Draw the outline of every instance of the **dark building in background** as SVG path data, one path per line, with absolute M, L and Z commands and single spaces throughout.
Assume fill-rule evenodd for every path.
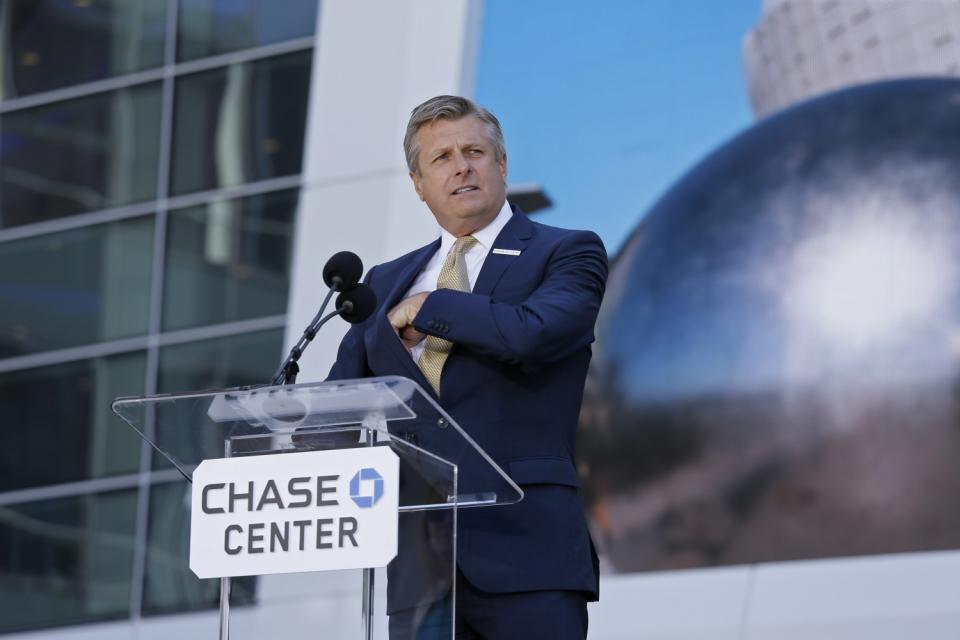
M 291 238 L 297 208 L 317 10 L 316 0 L 285 0 L 282 11 L 266 0 L 6 0 L 0 4 L 0 406 L 5 442 L 0 454 L 0 633 L 66 624 L 216 607 L 219 583 L 195 579 L 185 563 L 185 484 L 109 411 L 113 397 L 263 382 L 281 353 L 286 320 Z M 255 596 L 253 581 L 236 584 L 235 602 L 250 602 Z

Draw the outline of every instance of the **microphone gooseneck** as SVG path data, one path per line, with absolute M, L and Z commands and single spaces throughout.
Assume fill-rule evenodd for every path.
M 366 284 L 358 284 L 363 272 L 362 260 L 355 254 L 348 251 L 342 251 L 331 257 L 324 266 L 323 279 L 329 289 L 319 310 L 273 376 L 271 381 L 271 385 L 288 384 L 294 383 L 299 372 L 298 360 L 323 325 L 335 316 L 341 315 L 350 323 L 362 322 L 372 313 L 376 306 L 376 296 Z M 322 315 L 335 291 L 340 293 L 336 302 L 336 310 L 326 315 Z

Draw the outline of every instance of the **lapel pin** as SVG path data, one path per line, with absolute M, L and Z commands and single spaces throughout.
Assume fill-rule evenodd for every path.
M 498 248 L 494 248 L 492 251 L 493 254 L 505 255 L 514 256 L 518 256 L 521 254 L 521 250 L 509 249 Z

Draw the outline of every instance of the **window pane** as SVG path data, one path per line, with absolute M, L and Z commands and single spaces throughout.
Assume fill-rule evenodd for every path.
M 160 113 L 160 84 L 154 83 L 8 113 L 0 118 L 0 228 L 25 224 L 152 199 L 156 194 Z
M 172 191 L 176 194 L 236 185 L 269 178 L 298 174 L 301 169 L 312 52 L 306 51 L 184 76 L 179 79 L 176 86 L 172 178 Z
M 0 7 L 0 33 L 3 37 L 3 47 L 0 53 L 6 61 L 0 97 L 6 99 L 137 71 L 162 65 L 163 56 L 166 0 L 5 0 Z
M 158 382 L 158 393 L 171 393 L 268 383 L 281 360 L 283 335 L 283 329 L 267 330 L 165 347 L 160 350 L 160 366 Z M 157 433 L 157 442 L 160 447 L 181 459 L 192 457 L 182 448 L 198 446 L 196 442 L 165 439 L 163 433 Z M 156 453 L 153 462 L 154 469 L 172 468 L 167 460 Z
M 219 596 L 219 580 L 199 580 L 188 568 L 189 546 L 189 486 L 185 482 L 156 486 L 152 489 L 144 593 L 144 612 L 158 613 L 216 607 Z M 160 351 L 159 392 L 169 392 L 229 387 L 266 382 L 278 365 L 282 349 L 283 329 L 275 329 L 165 347 Z M 232 602 L 237 605 L 253 601 L 255 580 L 242 577 L 232 582 Z M 154 468 L 170 467 L 165 459 L 155 454 Z M 164 442 L 161 434 L 158 443 L 168 450 L 176 447 L 174 443 Z
M 284 0 L 283 10 L 278 10 L 276 0 L 235 0 L 229 3 L 222 0 L 180 0 L 178 10 L 178 59 L 182 61 L 314 35 L 318 2 L 314 0 Z
M 198 579 L 189 568 L 190 485 L 186 481 L 153 486 L 151 493 L 143 603 L 144 613 L 167 613 L 190 610 L 216 608 L 219 603 L 219 579 Z M 253 602 L 256 580 L 253 576 L 231 579 L 231 605 L 241 605 Z
M 121 491 L 0 507 L 0 602 L 0 632 L 4 632 L 108 618 L 129 616 L 130 593 L 137 494 L 135 490 Z
M 113 399 L 119 396 L 142 395 L 144 391 L 145 359 L 143 353 L 133 353 L 0 374 L 0 416 L 4 416 L 2 423 L 4 446 L 0 447 L 0 492 L 139 471 L 140 439 L 134 430 L 113 414 L 110 407 Z
M 153 237 L 153 217 L 145 217 L 0 243 L 0 328 L 0 358 L 143 334 L 147 329 Z
M 167 231 L 167 254 L 164 288 L 163 327 L 167 330 L 286 313 L 289 281 L 288 279 L 292 229 L 298 198 L 298 190 L 289 190 L 239 199 L 215 202 L 171 212 Z
M 160 351 L 159 393 L 169 393 L 205 389 L 224 388 L 269 382 L 270 378 L 280 363 L 282 352 L 283 329 L 267 330 L 165 347 Z

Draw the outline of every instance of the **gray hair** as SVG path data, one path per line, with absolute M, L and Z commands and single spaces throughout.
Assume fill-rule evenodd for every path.
M 408 169 L 412 172 L 419 173 L 418 157 L 420 149 L 415 135 L 421 127 L 443 119 L 456 120 L 466 116 L 475 116 L 482 121 L 493 146 L 497 162 L 501 162 L 506 155 L 504 139 L 500 124 L 497 118 L 485 108 L 468 99 L 459 96 L 441 95 L 430 99 L 413 109 L 407 126 L 403 144 Z

